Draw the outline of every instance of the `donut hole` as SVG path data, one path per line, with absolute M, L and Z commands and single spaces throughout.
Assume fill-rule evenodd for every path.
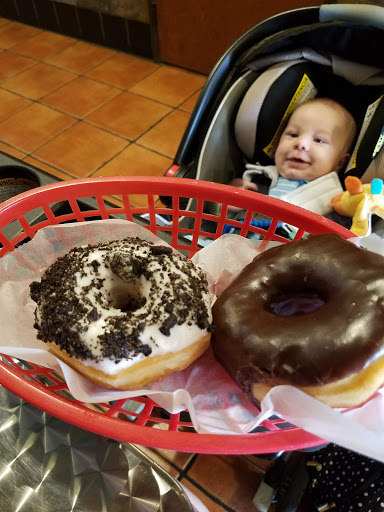
M 108 294 L 108 301 L 112 307 L 123 312 L 132 312 L 137 310 L 144 306 L 146 302 L 146 298 L 142 295 L 142 289 L 139 280 L 127 283 L 122 280 L 115 280 Z
M 308 288 L 304 289 L 292 289 L 282 290 L 276 295 L 272 299 L 268 305 L 269 310 L 276 315 L 281 316 L 286 316 L 301 315 L 311 313 L 317 310 L 325 304 L 326 300 L 318 290 Z

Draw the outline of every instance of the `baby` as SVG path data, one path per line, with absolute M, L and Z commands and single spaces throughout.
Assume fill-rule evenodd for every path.
M 275 166 L 269 166 L 265 167 L 247 163 L 247 170 L 242 177 L 231 181 L 232 185 L 251 190 L 258 190 L 257 185 L 253 181 L 259 174 L 266 174 L 271 180 L 271 185 L 269 191 L 270 196 L 278 197 L 304 184 L 315 180 L 331 172 L 339 172 L 347 163 L 350 157 L 349 151 L 356 134 L 356 124 L 354 118 L 340 103 L 328 98 L 314 98 L 297 107 L 293 112 L 285 129 L 282 134 L 274 155 Z

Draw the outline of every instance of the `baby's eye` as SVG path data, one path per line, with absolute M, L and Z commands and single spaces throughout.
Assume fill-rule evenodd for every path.
M 314 141 L 317 143 L 322 144 L 326 142 L 324 139 L 320 138 L 314 138 Z
M 297 138 L 298 136 L 298 134 L 293 132 L 288 132 L 287 135 L 288 136 L 292 138 Z

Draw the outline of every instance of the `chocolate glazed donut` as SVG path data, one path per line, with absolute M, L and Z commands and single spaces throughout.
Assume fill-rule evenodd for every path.
M 279 384 L 289 384 L 303 388 L 313 389 L 346 379 L 362 370 L 383 355 L 384 321 L 384 257 L 360 248 L 334 234 L 312 236 L 270 249 L 257 256 L 219 297 L 213 307 L 214 325 L 213 348 L 216 357 L 241 388 L 254 396 L 254 383 L 264 385 L 264 393 L 272 386 Z M 291 315 L 276 314 L 276 306 L 287 296 L 309 294 L 319 298 L 319 303 L 314 310 Z

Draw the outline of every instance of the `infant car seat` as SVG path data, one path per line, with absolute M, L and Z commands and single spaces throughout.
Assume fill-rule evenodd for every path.
M 384 46 L 384 8 L 372 5 L 329 4 L 321 6 L 293 10 L 273 17 L 250 29 L 229 48 L 211 72 L 199 97 L 176 154 L 173 164 L 165 175 L 192 178 L 227 184 L 233 178 L 242 175 L 246 162 L 270 164 L 274 146 L 293 106 L 313 96 L 329 96 L 343 103 L 354 114 L 358 128 L 358 133 L 350 161 L 341 177 L 343 182 L 347 175 L 356 175 L 366 183 L 376 177 L 384 177 L 383 127 L 384 123 L 384 54 L 378 50 Z M 192 199 L 179 206 L 188 210 L 196 207 Z M 207 204 L 204 211 L 215 211 L 215 205 Z M 170 198 L 160 197 L 166 205 L 170 204 Z
M 294 108 L 308 100 L 315 97 L 329 97 L 341 103 L 355 118 L 357 126 L 357 134 L 350 160 L 341 177 L 343 181 L 347 175 L 353 174 L 365 180 L 365 174 L 382 147 L 384 140 L 382 134 L 384 123 L 384 102 L 381 101 L 384 89 L 383 85 L 371 86 L 353 83 L 357 71 L 356 64 L 348 66 L 348 72 L 339 69 L 336 61 L 330 70 L 330 63 L 316 63 L 310 60 L 314 58 L 313 54 L 301 59 L 285 60 L 273 65 L 257 77 L 242 99 L 235 120 L 235 140 L 246 161 L 252 163 L 258 162 L 262 165 L 273 165 L 273 155 L 281 135 Z

